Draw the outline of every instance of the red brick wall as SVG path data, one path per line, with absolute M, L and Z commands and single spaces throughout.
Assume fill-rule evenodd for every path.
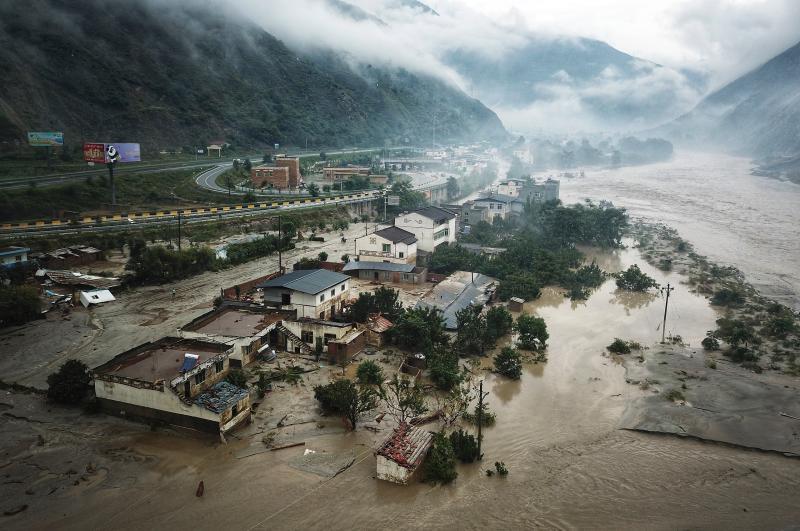
M 262 167 L 256 167 L 251 170 L 251 180 L 257 188 L 265 187 L 269 184 L 278 189 L 287 189 L 290 187 L 296 187 L 296 180 L 294 186 L 291 186 L 290 169 L 285 167 Z
M 239 284 L 240 295 L 244 295 L 253 290 L 256 285 L 280 276 L 280 272 L 274 272 L 267 275 Z M 223 289 L 223 299 L 236 300 L 236 285 Z
M 288 183 L 290 188 L 296 188 L 298 185 L 300 177 L 300 163 L 298 158 L 280 158 L 275 160 L 276 167 L 287 168 L 288 172 Z

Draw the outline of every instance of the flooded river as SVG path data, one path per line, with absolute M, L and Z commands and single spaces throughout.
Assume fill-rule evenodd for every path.
M 561 179 L 561 198 L 566 204 L 587 198 L 612 200 L 615 205 L 627 208 L 631 214 L 667 224 L 678 230 L 683 238 L 694 244 L 698 252 L 706 255 L 714 262 L 736 266 L 744 272 L 748 281 L 765 294 L 800 310 L 800 185 L 769 178 L 751 175 L 752 164 L 749 159 L 724 155 L 677 152 L 673 161 L 642 166 L 602 170 L 587 170 L 584 178 Z

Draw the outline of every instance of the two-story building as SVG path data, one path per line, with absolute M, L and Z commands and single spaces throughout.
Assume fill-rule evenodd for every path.
M 311 269 L 294 271 L 259 284 L 255 286 L 263 291 L 263 301 L 266 306 L 287 310 L 295 310 L 298 318 L 306 317 L 310 318 L 329 319 L 340 313 L 342 309 L 342 303 L 349 297 L 350 277 L 346 275 L 322 269 Z
M 223 434 L 242 422 L 250 419 L 250 392 L 225 381 L 230 365 L 231 346 L 220 343 L 173 337 L 166 337 L 156 341 L 143 344 L 118 355 L 106 363 L 92 370 L 95 394 L 103 410 L 109 413 L 132 418 L 154 421 Z
M 525 201 L 529 200 L 532 202 L 544 202 L 558 200 L 560 195 L 560 181 L 549 178 L 544 181 L 537 181 L 526 184 L 519 194 L 519 198 Z
M 511 197 L 519 197 L 520 193 L 524 187 L 526 183 L 526 181 L 522 179 L 508 179 L 497 184 L 497 192 L 499 195 L 503 195 Z
M 394 226 L 411 233 L 417 238 L 417 250 L 431 253 L 438 245 L 453 243 L 456 239 L 456 213 L 448 209 L 434 206 L 430 206 L 412 212 L 402 213 L 395 218 Z
M 395 226 L 391 226 L 377 231 L 371 234 L 356 238 L 356 261 L 374 261 L 394 263 L 403 263 L 412 264 L 416 262 L 417 250 L 417 237 L 412 233 Z

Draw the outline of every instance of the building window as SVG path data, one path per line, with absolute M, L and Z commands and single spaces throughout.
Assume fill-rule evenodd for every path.
M 224 369 L 224 360 L 218 360 L 220 361 L 215 362 L 215 372 L 217 373 L 221 373 Z
M 341 288 L 341 292 L 344 292 L 345 290 L 345 285 L 342 285 Z
M 322 293 L 319 297 L 319 302 L 323 302 L 325 299 L 325 295 L 323 294 Z
M 292 304 L 291 303 L 291 295 L 287 293 L 283 293 L 285 294 L 281 294 L 281 304 L 286 305 Z
M 313 331 L 302 331 L 301 334 L 301 339 L 303 342 L 313 344 L 314 340 L 314 336 Z
M 17 255 L 15 258 L 15 259 L 17 262 L 21 262 L 22 261 L 22 257 L 21 255 Z
M 195 374 L 194 379 L 196 385 L 198 385 L 202 383 L 206 378 L 206 371 L 207 370 L 203 369 L 199 371 L 199 372 Z
M 334 289 L 336 288 L 332 289 L 330 293 L 331 297 L 334 297 L 336 293 Z
M 391 251 L 391 245 L 389 244 L 383 244 L 382 247 L 382 251 L 387 253 Z
M 327 345 L 330 340 L 334 340 L 336 339 L 336 335 L 334 334 L 326 334 L 328 333 L 324 334 L 324 345 Z
M 398 254 L 399 258 L 404 258 L 404 252 L 399 252 Z

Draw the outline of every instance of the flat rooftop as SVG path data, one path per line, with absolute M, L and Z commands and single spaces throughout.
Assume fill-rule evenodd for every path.
M 207 317 L 203 318 L 184 327 L 185 330 L 211 335 L 216 335 L 232 337 L 247 337 L 254 336 L 268 326 L 284 317 L 278 314 L 258 313 L 236 308 L 226 308 L 221 311 L 213 313 Z
M 123 353 L 93 370 L 96 375 L 110 375 L 153 383 L 160 381 L 168 382 L 179 375 L 184 361 L 185 354 L 190 353 L 198 356 L 197 364 L 202 363 L 218 355 L 227 351 L 230 347 L 226 345 L 212 342 L 168 337 L 154 342 L 141 345 Z

